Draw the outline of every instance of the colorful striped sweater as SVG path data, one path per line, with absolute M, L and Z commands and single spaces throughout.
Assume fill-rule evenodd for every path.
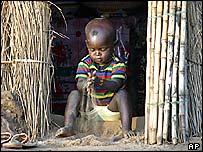
M 124 63 L 120 61 L 117 57 L 113 55 L 111 59 L 107 63 L 103 65 L 99 65 L 91 60 L 90 56 L 88 55 L 87 55 L 79 62 L 78 67 L 76 73 L 76 80 L 79 78 L 88 78 L 88 72 L 92 73 L 91 74 L 96 70 L 96 74 L 99 78 L 104 79 L 115 79 L 117 78 L 126 80 L 126 67 Z M 94 94 L 90 94 L 96 99 L 96 104 L 101 106 L 108 105 L 110 102 L 114 94 L 115 93 L 110 91 L 100 88 L 102 87 L 96 86 Z

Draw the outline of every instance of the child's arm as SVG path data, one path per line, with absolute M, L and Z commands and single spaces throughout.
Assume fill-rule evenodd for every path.
M 77 89 L 81 92 L 85 91 L 86 87 L 85 88 L 87 79 L 83 78 L 78 78 L 77 85 Z
M 92 73 L 94 74 L 92 76 L 89 72 L 88 75 L 89 75 L 88 79 L 82 78 L 78 78 L 77 85 L 78 90 L 84 93 L 84 91 L 86 91 L 91 88 L 89 88 L 94 82 L 94 85 L 96 85 L 102 88 L 113 92 L 117 91 L 122 87 L 124 83 L 124 79 L 110 79 L 112 80 L 106 79 L 101 79 L 96 76 L 96 71 Z
M 117 78 L 109 80 L 110 79 L 101 79 L 96 76 L 96 70 L 92 75 L 89 73 L 88 72 L 89 77 L 87 81 L 88 86 L 89 86 L 94 83 L 94 85 L 101 87 L 103 89 L 104 89 L 114 92 L 120 90 L 118 89 L 122 87 L 124 83 L 124 79 L 121 79 Z
M 124 82 L 124 80 L 122 79 L 110 79 L 112 80 L 106 79 L 101 79 L 97 77 L 96 77 L 94 81 L 94 85 L 100 86 L 102 88 L 113 92 L 117 91 L 123 86 Z

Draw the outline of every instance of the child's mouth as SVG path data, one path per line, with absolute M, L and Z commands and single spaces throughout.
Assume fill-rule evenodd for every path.
M 96 57 L 95 59 L 100 61 L 101 60 L 103 59 L 100 57 Z
M 103 62 L 102 61 L 102 58 L 95 58 L 95 61 L 99 63 Z

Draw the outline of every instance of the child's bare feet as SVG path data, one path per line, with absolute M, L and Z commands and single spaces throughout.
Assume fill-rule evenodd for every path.
M 123 137 L 126 139 L 136 136 L 134 132 L 131 130 L 127 131 L 124 131 L 123 133 Z
M 65 126 L 61 128 L 56 131 L 55 137 L 68 137 L 74 135 L 74 132 L 72 126 Z

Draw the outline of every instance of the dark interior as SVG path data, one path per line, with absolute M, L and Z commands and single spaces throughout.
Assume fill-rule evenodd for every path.
M 146 40 L 147 18 L 147 1 L 95 1 L 97 2 L 89 1 L 51 1 L 61 9 L 61 11 L 56 7 L 52 5 L 52 21 L 51 23 L 53 30 L 66 36 L 70 39 L 59 37 L 61 36 L 55 35 L 52 46 L 52 57 L 55 68 L 55 72 L 52 87 L 51 112 L 57 114 L 63 115 L 64 113 L 66 103 L 69 93 L 76 88 L 75 74 L 77 65 L 81 58 L 87 54 L 85 43 L 84 29 L 87 22 L 93 18 L 104 16 L 111 19 L 116 29 L 120 29 L 120 39 L 119 49 L 121 54 L 128 51 L 129 55 L 127 62 L 127 72 L 128 78 L 127 83 L 127 87 L 133 107 L 133 116 L 144 116 L 145 90 L 146 52 Z M 64 17 L 66 21 L 65 24 Z

